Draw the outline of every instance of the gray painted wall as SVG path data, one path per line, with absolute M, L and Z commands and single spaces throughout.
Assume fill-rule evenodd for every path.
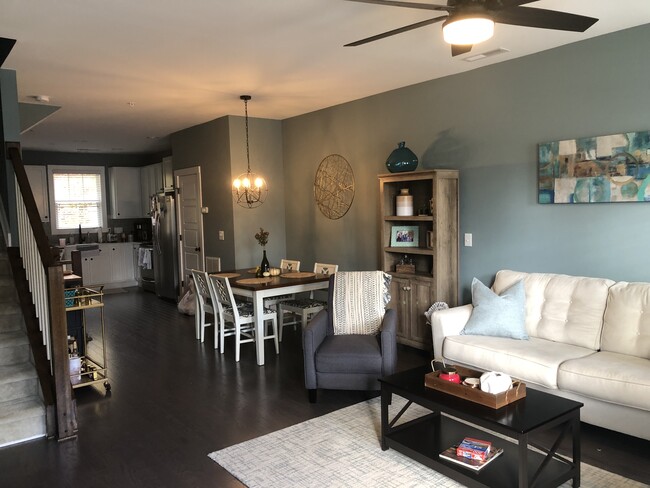
M 262 256 L 261 249 L 253 237 L 261 226 L 270 232 L 267 254 L 272 264 L 279 264 L 279 260 L 285 256 L 286 245 L 285 236 L 285 204 L 284 191 L 281 122 L 267 119 L 249 118 L 249 134 L 252 171 L 263 175 L 267 180 L 270 190 L 267 200 L 260 208 L 246 209 L 233 205 L 231 189 L 232 178 L 247 170 L 244 117 L 227 116 L 180 131 L 171 135 L 174 170 L 200 165 L 202 176 L 203 205 L 209 207 L 209 213 L 204 216 L 204 237 L 206 256 L 216 256 L 221 258 L 222 270 L 258 266 Z M 218 241 L 218 230 L 224 230 L 226 240 Z
M 2 128 L 2 138 L 3 148 L 0 152 L 4 157 L 4 143 L 19 141 L 20 126 L 18 112 L 17 89 L 16 72 L 12 70 L 0 69 L 0 113 Z M 9 226 L 5 233 L 11 234 L 11 243 L 6 241 L 7 245 L 18 246 L 18 229 L 16 205 L 15 178 L 12 164 L 7 160 L 2 160 L 2 174 L 0 180 L 0 187 L 2 187 L 2 194 L 3 204 Z
M 201 177 L 203 205 L 209 207 L 209 214 L 203 214 L 205 255 L 220 257 L 222 269 L 233 269 L 235 264 L 235 250 L 233 240 L 233 218 L 229 183 L 230 175 L 229 125 L 227 116 L 171 134 L 171 140 L 174 170 L 197 166 L 201 166 Z M 224 241 L 218 241 L 218 230 L 224 230 L 226 237 Z
M 645 47 L 650 45 L 650 24 L 437 80 L 433 80 L 283 121 L 283 132 L 286 186 L 292 190 L 286 195 L 287 253 L 306 262 L 317 260 L 339 263 L 342 269 L 372 269 L 379 266 L 378 234 L 378 174 L 386 172 L 384 161 L 400 139 L 420 157 L 420 168 L 460 168 L 461 187 L 461 233 L 473 233 L 474 247 L 461 247 L 460 278 L 463 301 L 468 301 L 470 280 L 475 276 L 489 284 L 498 269 L 576 274 L 632 281 L 650 281 L 643 254 L 650 235 L 650 204 L 537 205 L 536 200 L 537 143 L 554 140 L 650 129 L 649 64 L 645 62 Z M 355 170 L 356 194 L 351 211 L 339 221 L 329 221 L 316 209 L 311 186 L 319 161 L 332 152 L 345 156 Z
M 292 190 L 284 181 L 282 139 L 282 125 L 280 121 L 249 117 L 249 135 L 251 171 L 266 178 L 269 189 L 266 201 L 259 207 L 250 209 L 234 205 L 233 209 L 234 219 L 234 241 L 236 252 L 236 269 L 260 265 L 262 258 L 262 249 L 254 237 L 261 227 L 269 232 L 269 240 L 266 249 L 268 258 L 272 266 L 279 266 L 281 259 L 286 257 L 285 202 Z M 232 177 L 245 173 L 247 168 L 245 136 L 245 118 L 237 116 L 229 116 L 230 126 L 230 144 Z M 228 184 L 229 190 L 231 179 Z

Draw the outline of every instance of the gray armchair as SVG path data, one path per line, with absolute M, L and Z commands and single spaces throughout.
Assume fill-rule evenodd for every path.
M 396 336 L 397 322 L 396 310 L 386 309 L 379 334 L 371 335 L 354 334 L 346 335 L 334 335 L 332 315 L 332 302 L 334 295 L 334 275 L 330 278 L 327 308 L 319 312 L 303 330 L 303 344 L 305 379 L 305 385 L 309 393 L 310 402 L 315 403 L 317 399 L 317 389 L 368 390 L 380 390 L 378 378 L 395 373 L 397 358 Z

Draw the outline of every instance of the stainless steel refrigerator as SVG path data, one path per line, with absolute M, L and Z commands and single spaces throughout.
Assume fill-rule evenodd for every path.
M 178 301 L 178 287 L 179 283 L 178 274 L 178 236 L 176 222 L 175 203 L 174 196 L 170 194 L 160 194 L 152 196 L 152 215 L 153 261 L 155 284 L 155 291 L 158 297 Z

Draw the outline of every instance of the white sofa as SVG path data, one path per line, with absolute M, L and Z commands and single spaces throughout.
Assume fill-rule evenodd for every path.
M 616 282 L 604 279 L 552 274 L 530 273 L 502 270 L 497 273 L 492 289 L 497 295 L 518 281 L 523 280 L 526 295 L 525 324 L 529 339 L 525 340 L 479 335 L 460 335 L 472 312 L 472 304 L 435 312 L 431 318 L 434 356 L 450 363 L 468 366 L 487 371 L 501 371 L 524 381 L 527 386 L 582 402 L 581 421 L 650 440 L 650 283 Z

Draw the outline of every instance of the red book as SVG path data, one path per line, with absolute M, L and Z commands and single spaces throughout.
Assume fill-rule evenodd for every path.
M 485 461 L 490 451 L 491 442 L 467 437 L 458 445 L 456 452 L 457 456 L 481 461 Z

